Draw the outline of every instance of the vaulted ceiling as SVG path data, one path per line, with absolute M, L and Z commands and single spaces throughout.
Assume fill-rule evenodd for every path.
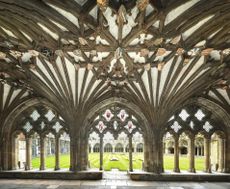
M 95 105 L 105 99 L 112 97 L 122 97 L 138 105 L 150 122 L 161 124 L 161 120 L 167 120 L 174 110 L 188 99 L 198 95 L 213 101 L 220 105 L 230 112 L 230 23 L 230 0 L 224 0 L 185 0 L 130 0 L 43 0 L 0 0 L 0 94 L 1 112 L 10 107 L 12 103 L 17 104 L 28 98 L 35 96 L 46 98 L 60 109 L 65 109 L 63 117 L 67 119 L 79 118 Z

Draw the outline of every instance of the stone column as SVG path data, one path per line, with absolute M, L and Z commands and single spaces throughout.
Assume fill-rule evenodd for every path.
M 2 171 L 2 148 L 3 150 L 2 144 L 0 144 L 0 171 Z
M 71 171 L 75 171 L 76 167 L 76 150 L 77 146 L 76 143 L 77 143 L 75 138 L 71 136 L 70 141 L 70 166 L 69 170 Z
M 194 153 L 195 149 L 194 151 L 194 142 L 195 138 L 193 135 L 189 137 L 189 172 L 194 172 L 195 174 L 195 162 L 194 155 L 195 157 Z
M 145 171 L 148 171 L 149 163 L 149 145 L 147 139 L 145 139 L 144 144 L 144 164 L 143 162 L 144 166 L 145 167 L 143 167 Z
M 87 170 L 88 166 L 88 137 L 86 136 L 82 136 L 81 139 L 81 170 Z
M 204 138 L 204 146 L 205 160 L 205 172 L 210 173 L 211 173 L 210 157 L 210 142 L 211 142 L 209 137 L 205 137 L 207 138 Z
M 19 142 L 16 136 L 13 136 L 12 139 L 11 153 L 12 163 L 11 168 L 12 170 L 16 170 L 18 166 L 18 162 L 19 146 Z
M 129 171 L 132 172 L 133 170 L 133 165 L 132 158 L 133 160 L 132 155 L 132 137 L 133 136 L 129 135 Z
M 174 172 L 180 172 L 179 165 L 179 137 L 175 136 L 174 139 Z
M 32 140 L 30 137 L 26 137 L 26 165 L 25 170 L 31 170 L 32 165 L 31 164 L 31 150 L 32 146 L 31 148 Z
M 104 136 L 100 135 L 100 168 L 98 169 L 103 170 L 103 137 Z
M 224 159 L 224 153 L 225 139 L 220 138 L 219 141 L 219 163 L 218 161 L 219 166 L 218 171 L 220 172 L 224 172 L 224 161 L 225 157 Z
M 82 169 L 82 167 L 81 162 L 82 164 L 81 157 L 82 152 L 81 149 L 81 140 L 80 135 L 78 135 L 77 142 L 77 149 L 76 154 L 77 160 L 76 169 L 74 170 L 79 171 L 83 170 Z
M 45 150 L 46 152 L 45 142 L 45 138 L 46 137 L 42 136 L 40 138 L 40 170 L 45 170 L 45 152 L 46 154 Z
M 71 142 L 70 143 L 70 165 L 69 170 L 72 171 L 73 171 L 73 150 Z
M 55 170 L 60 170 L 60 138 L 61 137 L 57 136 L 55 138 Z
M 86 164 L 86 171 L 89 167 L 90 169 L 90 164 L 89 160 L 88 156 L 89 158 L 89 146 L 88 139 L 87 137 L 86 148 L 85 152 L 86 156 L 85 158 Z

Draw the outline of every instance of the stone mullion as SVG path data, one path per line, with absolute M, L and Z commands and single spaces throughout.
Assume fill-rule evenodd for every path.
M 55 139 L 55 170 L 60 170 L 60 136 L 56 136 Z
M 210 173 L 211 173 L 211 169 L 210 158 L 210 147 L 211 141 L 210 137 L 205 137 L 204 140 L 204 145 L 205 159 L 205 172 Z
M 26 163 L 25 167 L 26 165 L 25 169 L 27 170 L 31 170 L 32 166 L 31 157 L 32 153 L 31 155 L 32 152 L 31 151 L 32 145 L 31 147 L 32 141 L 31 137 L 26 137 Z
M 179 137 L 175 136 L 174 139 L 174 172 L 180 172 L 179 165 Z
M 45 146 L 46 140 L 45 142 L 45 138 L 46 137 L 42 136 L 40 138 L 40 170 L 45 170 L 46 169 L 45 166 L 45 152 L 46 154 L 45 150 L 46 152 Z
M 103 137 L 104 136 L 100 135 L 100 168 L 98 169 L 103 170 Z
M 132 172 L 133 170 L 133 163 L 132 150 L 132 136 L 130 133 L 129 138 L 129 171 Z

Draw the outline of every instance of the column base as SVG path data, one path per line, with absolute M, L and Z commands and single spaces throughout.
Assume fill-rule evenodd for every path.
M 42 166 L 41 165 L 40 170 L 45 170 L 46 168 Z
M 31 167 L 27 166 L 25 168 L 26 172 L 27 171 L 31 170 Z
M 56 166 L 54 170 L 56 171 L 61 169 L 60 168 L 59 166 L 58 166 Z
M 174 170 L 173 171 L 177 173 L 180 173 L 180 169 L 178 168 L 174 168 Z
M 208 169 L 203 172 L 209 173 L 212 173 L 211 169 Z
M 228 170 L 224 168 L 223 171 L 223 173 L 229 173 L 226 171 Z
M 187 170 L 192 173 L 196 173 L 196 172 L 195 168 L 190 168 L 192 169 Z

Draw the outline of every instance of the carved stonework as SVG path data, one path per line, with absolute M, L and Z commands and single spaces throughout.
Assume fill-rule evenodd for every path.
M 144 11 L 148 5 L 149 4 L 149 0 L 137 0 L 136 4 L 137 2 L 137 7 L 138 7 L 140 11 Z

